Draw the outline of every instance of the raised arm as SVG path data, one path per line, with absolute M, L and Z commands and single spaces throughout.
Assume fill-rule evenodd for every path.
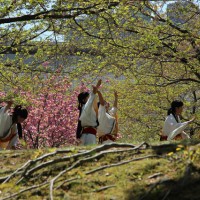
M 93 86 L 93 93 L 96 94 L 102 82 L 101 78 L 100 81 L 99 79 L 95 87 L 93 84 L 92 88 Z
M 118 98 L 118 96 L 117 91 L 114 91 L 114 97 L 115 95 L 114 104 L 113 106 L 117 108 Z
M 105 102 L 102 95 L 100 91 L 97 91 L 97 92 L 99 99 L 100 104 L 103 106 L 105 105 Z

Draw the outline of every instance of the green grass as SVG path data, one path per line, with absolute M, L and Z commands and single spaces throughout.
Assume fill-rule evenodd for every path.
M 124 151 L 122 152 L 113 152 L 99 156 L 87 162 L 85 161 L 68 171 L 58 178 L 54 184 L 53 195 L 54 199 L 101 200 L 120 199 L 118 200 L 161 199 L 166 196 L 166 199 L 193 199 L 199 197 L 200 191 L 199 181 L 200 179 L 200 146 L 198 141 L 187 142 L 186 141 L 173 143 L 152 143 L 149 148 L 145 149 Z M 14 193 L 20 193 L 15 197 L 9 199 L 35 199 L 40 200 L 49 199 L 50 195 L 49 184 L 21 193 L 18 192 L 22 190 L 51 180 L 63 170 L 69 168 L 80 159 L 87 159 L 98 154 L 97 152 L 89 155 L 67 160 L 67 161 L 51 164 L 36 171 L 28 177 L 24 178 L 23 181 L 16 185 L 16 182 L 21 178 L 21 174 L 18 174 L 6 183 L 0 183 L 0 200 Z M 0 151 L 0 177 L 4 177 L 10 174 L 25 164 L 29 159 L 33 160 L 47 153 L 52 153 L 56 149 L 42 149 L 38 150 Z M 50 156 L 30 166 L 30 170 L 42 163 L 67 156 L 72 156 L 80 151 L 87 151 L 96 147 L 94 146 L 90 147 L 71 147 L 72 152 L 66 153 L 60 153 Z M 154 157 L 137 160 L 125 163 L 118 166 L 114 166 L 107 168 L 88 174 L 92 170 L 96 169 L 100 167 L 124 162 L 143 157 L 149 155 L 153 155 Z M 115 148 L 106 149 L 106 151 L 117 150 L 124 150 L 129 148 Z

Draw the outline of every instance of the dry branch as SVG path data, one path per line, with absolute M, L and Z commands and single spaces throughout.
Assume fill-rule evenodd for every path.
M 103 170 L 108 168 L 115 167 L 122 165 L 127 164 L 134 161 L 137 161 L 148 158 L 153 158 L 157 157 L 158 158 L 163 158 L 160 156 L 152 155 L 148 155 L 148 156 L 136 158 L 134 158 L 130 160 L 125 161 L 116 163 L 115 164 L 105 165 L 98 168 L 92 170 L 85 173 L 85 175 L 87 175 Z M 73 181 L 79 179 L 78 176 L 77 178 L 73 178 L 66 180 L 63 182 L 58 186 L 55 188 L 57 189 L 63 185 L 64 184 L 68 182 Z
M 21 190 L 17 193 L 15 193 L 9 196 L 2 199 L 0 200 L 14 199 L 12 198 L 18 196 L 23 193 L 31 190 L 34 189 L 38 188 L 47 184 L 49 183 L 47 182 L 40 184 L 29 187 L 25 189 Z
M 113 187 L 117 187 L 115 185 L 111 185 L 109 186 L 105 186 L 98 189 L 94 190 L 94 192 L 100 192 L 108 189 Z
M 22 175 L 22 179 L 19 179 L 21 180 L 17 182 L 17 184 L 23 180 L 23 177 L 28 177 L 36 171 L 37 171 L 45 167 L 50 166 L 57 163 L 68 161 L 72 159 L 77 160 L 79 157 L 86 156 L 99 152 L 106 150 L 110 148 L 116 147 L 119 148 L 132 147 L 133 149 L 131 150 L 136 150 L 141 148 L 141 147 L 145 146 L 145 148 L 150 145 L 144 142 L 137 146 L 135 146 L 131 144 L 118 143 L 106 144 L 102 145 L 88 151 L 76 154 L 70 156 L 66 156 L 61 158 L 59 158 L 42 163 L 31 169 L 27 171 L 27 169 L 25 169 Z
M 75 168 L 80 166 L 84 163 L 98 158 L 103 156 L 104 155 L 112 152 L 113 154 L 113 151 L 102 151 L 104 152 L 100 152 L 100 153 L 90 157 L 81 159 L 77 161 L 70 167 L 62 171 L 50 181 L 50 185 L 49 189 L 50 195 L 50 199 L 53 200 L 53 190 L 54 182 L 64 174 L 69 171 Z M 127 147 L 127 144 L 110 143 L 112 144 L 107 144 L 103 145 L 89 151 L 96 152 L 98 152 L 100 150 L 104 150 L 108 148 L 115 147 L 116 147 L 117 144 L 117 147 Z M 142 147 L 143 145 L 148 146 L 150 146 L 146 144 L 148 143 L 142 143 L 136 147 L 132 145 L 130 146 L 134 148 L 131 150 L 136 150 Z M 130 147 L 129 144 L 128 146 Z M 115 150 L 114 152 L 116 152 Z M 95 150 L 97 151 L 94 151 Z

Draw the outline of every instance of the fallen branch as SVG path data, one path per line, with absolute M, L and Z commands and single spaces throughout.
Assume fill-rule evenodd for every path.
M 100 192 L 108 189 L 114 187 L 116 187 L 116 185 L 111 185 L 109 186 L 105 186 L 95 190 L 92 192 Z
M 9 196 L 2 199 L 0 200 L 5 200 L 10 199 L 14 197 L 18 196 L 27 191 L 29 191 L 33 189 L 35 189 L 39 187 L 43 186 L 49 183 L 50 182 L 46 182 L 44 183 L 32 186 L 28 188 L 21 190 L 17 193 L 15 193 Z
M 113 164 L 102 166 L 98 168 L 92 170 L 85 173 L 85 175 L 93 174 L 94 173 L 105 169 L 114 167 L 126 164 L 131 162 L 140 160 L 148 158 L 153 158 L 157 157 L 158 158 L 163 158 L 160 156 L 150 155 L 148 156 L 136 158 L 129 160 Z M 68 182 L 73 181 L 79 179 L 78 176 L 77 178 L 73 178 L 66 180 L 63 182 L 57 187 L 55 188 L 57 189 L 63 185 L 64 184 Z
M 132 150 L 136 150 L 141 148 L 141 147 L 145 145 L 148 146 L 148 144 L 147 143 L 143 143 L 137 146 L 135 146 L 131 144 L 116 143 L 113 143 L 109 144 L 105 144 L 97 147 L 91 150 L 84 152 L 65 157 L 59 158 L 42 163 L 31 169 L 27 171 L 26 168 L 24 171 L 22 175 L 22 178 L 16 183 L 19 184 L 23 179 L 23 177 L 30 177 L 30 175 L 34 173 L 34 172 L 39 170 L 45 167 L 50 166 L 57 163 L 68 161 L 72 159 L 76 160 L 80 157 L 89 155 L 106 150 L 110 148 L 117 147 L 132 147 Z
M 40 161 L 48 157 L 61 153 L 68 153 L 72 151 L 70 150 L 56 150 L 55 152 L 46 154 L 40 157 L 35 159 L 36 160 L 31 160 L 27 161 L 24 165 L 16 170 L 11 174 L 5 177 L 0 177 L 0 182 L 6 183 L 7 182 L 12 178 L 21 173 L 26 173 L 27 170 L 33 165 L 39 161 Z M 23 172 L 20 172 L 21 171 Z
M 99 157 L 100 155 L 100 157 L 106 153 L 111 153 L 107 151 L 106 152 L 102 152 L 96 155 L 92 156 L 88 158 L 86 158 L 79 160 L 76 162 L 70 167 L 62 171 L 50 181 L 50 199 L 53 200 L 53 186 L 55 181 L 65 173 L 73 169 L 74 168 L 79 166 L 86 162 L 90 161 Z M 121 162 L 116 164 L 113 164 L 109 165 L 110 167 L 117 166 L 124 164 L 126 164 L 133 161 L 140 160 L 148 158 L 156 157 L 160 157 L 159 156 L 153 155 L 148 155 L 150 156 L 146 156 L 139 158 L 135 158 L 128 161 Z M 102 169 L 106 168 L 108 166 L 104 166 L 102 167 L 101 167 L 97 169 L 93 172 L 94 171 L 90 171 L 90 173 L 93 173 Z
M 94 173 L 101 170 L 109 168 L 118 166 L 126 164 L 131 162 L 140 160 L 148 158 L 161 158 L 161 156 L 153 155 L 150 155 L 146 156 L 137 158 L 133 158 L 133 159 L 117 163 L 108 165 L 105 165 L 98 168 L 90 171 L 86 173 L 86 175 Z
M 28 160 L 24 165 L 16 170 L 11 174 L 8 176 L 4 178 L 6 179 L 2 182 L 4 183 L 8 182 L 11 178 L 15 176 L 18 172 L 28 165 L 31 161 L 32 160 Z

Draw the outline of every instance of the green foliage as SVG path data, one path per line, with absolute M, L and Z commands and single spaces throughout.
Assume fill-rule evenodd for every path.
M 196 115 L 196 120 L 189 130 L 196 138 L 199 133 L 200 106 L 200 94 L 199 87 L 200 79 L 199 68 L 200 62 L 199 49 L 200 41 L 199 34 L 200 22 L 198 14 L 199 6 L 196 1 L 184 4 L 180 0 L 176 3 L 171 11 L 166 9 L 166 1 L 153 3 L 149 1 L 136 1 L 132 2 L 122 1 L 107 2 L 98 0 L 86 1 L 49 1 L 45 0 L 35 1 L 25 1 L 0 1 L 0 21 L 2 25 L 0 29 L 0 54 L 0 90 L 6 92 L 8 97 L 12 96 L 16 90 L 25 90 L 37 93 L 42 83 L 33 77 L 37 76 L 41 80 L 50 74 L 54 74 L 61 64 L 63 66 L 62 73 L 67 75 L 74 84 L 85 83 L 90 86 L 98 78 L 111 80 L 109 84 L 105 84 L 106 88 L 102 88 L 107 98 L 112 100 L 111 92 L 116 88 L 119 93 L 119 115 L 120 133 L 124 136 L 124 140 L 131 139 L 137 141 L 143 141 L 158 140 L 158 136 L 171 101 L 178 98 L 185 102 L 185 118 L 189 119 L 192 114 Z M 29 103 L 19 97 L 15 97 L 16 102 L 27 105 Z M 16 56 L 12 60 L 5 55 L 12 53 Z M 177 23 L 176 20 L 184 20 Z

